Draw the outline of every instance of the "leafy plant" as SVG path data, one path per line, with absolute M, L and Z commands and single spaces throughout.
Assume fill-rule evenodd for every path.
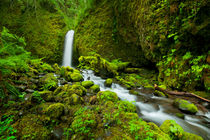
M 0 139 L 5 140 L 14 140 L 17 138 L 14 136 L 17 131 L 17 130 L 14 129 L 11 125 L 12 121 L 13 123 L 13 117 L 15 116 L 10 116 L 4 115 L 1 117 L 0 126 Z

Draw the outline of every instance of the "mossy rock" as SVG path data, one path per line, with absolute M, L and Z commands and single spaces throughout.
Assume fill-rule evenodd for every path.
M 28 140 L 28 139 L 32 140 L 43 139 L 49 140 L 51 139 L 50 134 L 51 134 L 50 130 L 45 127 L 42 125 L 42 121 L 40 121 L 39 116 L 33 114 L 29 114 L 27 115 L 22 117 L 19 121 L 15 122 L 14 126 L 18 131 L 18 135 L 19 139 Z
M 96 93 L 100 91 L 100 86 L 98 85 L 94 85 L 90 87 L 90 93 Z
M 117 94 L 114 92 L 110 91 L 106 90 L 108 91 L 100 91 L 97 95 L 98 100 L 103 102 L 104 101 L 108 101 L 117 102 L 119 100 Z
M 180 118 L 183 119 L 185 118 L 185 115 L 181 113 L 176 113 L 175 115 Z
M 179 139 L 183 137 L 184 133 L 184 131 L 182 127 L 173 120 L 165 120 L 161 126 L 160 125 L 160 129 L 165 133 L 168 134 L 171 138 L 175 140 L 175 139 Z
M 63 85 L 65 86 L 61 86 L 56 89 L 53 94 L 55 96 L 60 96 L 62 98 L 69 97 L 73 94 L 77 94 L 79 96 L 83 96 L 85 95 L 87 91 L 84 87 L 79 84 L 70 85 L 68 84 Z
M 78 82 L 83 80 L 83 76 L 79 73 L 74 73 L 70 74 L 71 81 L 74 82 Z
M 166 96 L 163 92 L 156 90 L 155 89 L 154 95 L 161 97 L 166 97 Z
M 42 99 L 43 98 L 45 101 L 50 102 L 48 101 L 53 101 L 54 97 L 53 96 L 53 92 L 51 91 L 43 91 L 39 92 L 39 93 Z
M 145 85 L 144 88 L 147 89 L 154 90 L 155 89 L 154 86 L 150 85 Z
M 135 113 L 136 111 L 136 106 L 130 102 L 128 101 L 119 101 L 118 104 L 118 109 L 121 111 Z
M 66 98 L 65 98 L 64 102 L 70 105 L 75 105 L 82 104 L 84 102 L 83 98 L 79 96 L 76 94 L 72 94 L 70 97 Z
M 63 115 L 64 111 L 64 105 L 61 103 L 56 103 L 51 105 L 47 108 L 46 113 L 50 118 L 57 119 L 61 117 Z
M 86 88 L 87 89 L 94 85 L 94 82 L 92 81 L 83 81 L 82 84 L 82 86 Z
M 182 111 L 187 113 L 194 114 L 198 111 L 198 108 L 192 103 L 186 100 L 181 99 L 177 99 L 174 101 L 174 105 L 180 109 Z
M 197 135 L 191 133 L 185 132 L 184 133 L 181 139 L 179 140 L 203 140 L 203 138 Z
M 105 84 L 105 86 L 110 87 L 111 87 L 113 80 L 111 78 L 107 78 L 109 79 L 106 79 Z
M 45 76 L 40 79 L 40 83 L 43 88 L 46 89 L 51 90 L 55 90 L 58 86 L 58 81 L 56 77 L 55 78 L 54 73 L 49 73 L 45 75 Z
M 72 121 L 71 127 L 73 131 L 76 135 L 74 136 L 78 138 L 76 139 L 79 139 L 79 137 L 84 136 L 89 137 L 94 130 L 95 132 L 95 130 L 97 126 L 97 116 L 93 111 L 84 109 L 84 110 L 79 109 L 75 114 L 75 116 L 73 122 Z
M 137 91 L 133 90 L 129 90 L 129 93 L 134 95 L 138 95 L 139 93 Z
M 153 137 L 158 140 L 171 140 L 170 136 L 162 131 L 161 130 L 155 123 L 151 122 L 149 122 L 148 125 L 149 125 L 151 130 L 153 130 L 153 134 L 154 136 Z

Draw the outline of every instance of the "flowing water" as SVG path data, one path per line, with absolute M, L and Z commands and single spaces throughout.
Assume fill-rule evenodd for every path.
M 143 118 L 146 121 L 151 121 L 155 123 L 160 126 L 165 120 L 175 120 L 178 124 L 182 126 L 185 131 L 196 134 L 201 136 L 206 140 L 210 139 L 210 111 L 204 112 L 200 111 L 195 115 L 193 115 L 185 114 L 185 118 L 183 119 L 176 117 L 175 113 L 179 113 L 180 111 L 172 106 L 173 100 L 173 99 L 161 97 L 157 97 L 153 95 L 153 91 L 148 91 L 142 88 L 136 89 L 138 93 L 138 95 L 133 95 L 129 93 L 129 90 L 116 83 L 113 83 L 111 87 L 105 87 L 104 84 L 105 80 L 100 77 L 96 76 L 93 71 L 89 70 L 82 70 L 82 75 L 83 73 L 84 80 L 90 80 L 94 82 L 96 84 L 100 86 L 101 91 L 109 90 L 117 93 L 118 96 L 121 100 L 134 101 L 133 103 L 136 105 L 139 117 Z M 72 37 L 70 39 L 66 38 L 67 39 L 66 44 L 69 43 L 70 42 L 71 46 L 66 45 L 65 47 L 72 47 L 64 50 L 68 50 L 72 50 L 73 40 L 73 36 L 74 32 L 70 31 L 70 35 L 69 36 L 67 32 L 68 37 Z M 64 66 L 68 66 L 72 63 L 66 64 L 63 63 Z M 68 57 L 68 61 L 69 60 L 69 56 L 64 56 L 64 57 Z M 68 42 L 68 40 L 72 40 L 71 41 Z M 70 56 L 73 54 L 69 54 Z M 72 52 L 70 51 L 67 53 Z M 65 58 L 63 59 L 66 60 Z

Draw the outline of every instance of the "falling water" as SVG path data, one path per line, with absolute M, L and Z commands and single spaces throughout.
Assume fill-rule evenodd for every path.
M 75 31 L 71 30 L 69 31 L 68 31 L 65 37 L 64 52 L 62 66 L 72 66 L 72 58 L 73 44 L 74 36 L 74 32 Z

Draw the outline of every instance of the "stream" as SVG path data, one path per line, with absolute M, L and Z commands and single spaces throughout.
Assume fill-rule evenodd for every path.
M 153 122 L 159 126 L 166 120 L 175 120 L 185 131 L 196 134 L 202 137 L 206 140 L 210 140 L 210 110 L 207 110 L 207 112 L 198 111 L 195 115 L 184 114 L 185 116 L 183 120 L 175 115 L 177 113 L 181 113 L 179 110 L 172 105 L 174 99 L 170 98 L 160 97 L 154 96 L 153 91 L 142 88 L 136 89 L 138 93 L 138 95 L 133 95 L 129 93 L 129 90 L 116 83 L 112 83 L 112 85 L 110 88 L 104 86 L 105 79 L 102 79 L 102 78 L 95 75 L 93 71 L 89 70 L 82 70 L 83 77 L 85 81 L 88 80 L 93 81 L 95 85 L 96 84 L 100 86 L 100 90 L 102 91 L 109 90 L 115 92 L 121 100 L 125 100 L 133 102 L 136 106 L 137 108 L 137 112 L 139 116 L 140 117 L 146 121 L 150 121 Z M 73 48 L 74 32 L 75 31 L 72 30 L 68 31 L 65 38 L 64 53 L 63 62 L 63 66 L 71 66 L 72 68 L 72 58 L 73 54 L 72 52 Z
M 209 140 L 210 138 L 210 128 L 209 130 L 210 122 L 210 113 L 209 109 L 206 113 L 200 111 L 195 115 L 184 114 L 185 118 L 183 119 L 176 117 L 175 114 L 180 112 L 178 109 L 172 106 L 173 101 L 174 100 L 169 98 L 161 97 L 154 96 L 152 91 L 146 90 L 142 88 L 137 89 L 138 95 L 133 95 L 129 93 L 129 90 L 116 83 L 113 83 L 111 87 L 105 87 L 104 85 L 105 79 L 103 79 L 95 75 L 93 71 L 89 70 L 82 70 L 82 75 L 83 73 L 84 80 L 89 80 L 100 86 L 100 90 L 102 91 L 109 90 L 115 92 L 121 100 L 125 100 L 133 102 L 136 106 L 139 117 L 140 117 L 146 121 L 150 121 L 153 122 L 159 126 L 166 120 L 175 120 L 185 131 L 196 134 L 202 136 L 205 140 Z

